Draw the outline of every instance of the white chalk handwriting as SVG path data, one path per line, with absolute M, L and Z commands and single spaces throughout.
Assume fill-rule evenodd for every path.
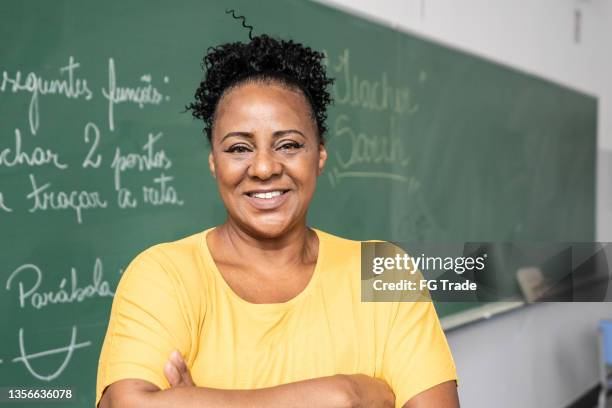
M 40 95 L 61 95 L 69 99 L 77 99 L 92 100 L 93 94 L 88 85 L 87 80 L 76 76 L 76 70 L 80 67 L 80 63 L 76 62 L 73 56 L 70 56 L 68 64 L 60 68 L 59 71 L 62 78 L 45 79 L 39 74 L 32 72 L 22 75 L 21 71 L 17 71 L 12 77 L 7 71 L 3 71 L 0 86 L 0 92 L 7 92 L 14 93 L 25 92 L 31 94 L 28 112 L 28 117 L 31 134 L 36 135 L 40 126 L 40 104 L 39 99 Z
M 12 149 L 8 147 L 0 150 L 0 166 L 12 167 L 19 165 L 24 165 L 34 167 L 50 164 L 56 168 L 62 170 L 68 168 L 68 164 L 62 163 L 59 158 L 59 154 L 50 149 L 44 149 L 38 146 L 33 148 L 30 153 L 26 152 L 22 150 L 22 136 L 19 129 L 15 129 L 15 141 L 14 148 Z
M 402 140 L 397 131 L 394 117 L 391 115 L 390 134 L 386 135 L 370 134 L 358 131 L 351 127 L 349 115 L 341 114 L 336 118 L 332 132 L 334 140 L 342 143 L 343 150 L 332 150 L 332 156 L 336 164 L 330 164 L 330 169 L 326 172 L 333 187 L 342 179 L 347 177 L 360 178 L 380 178 L 403 182 L 409 182 L 412 189 L 417 189 L 420 185 L 419 181 L 405 174 L 400 170 L 410 164 L 412 158 L 408 154 Z M 348 143 L 343 143 L 345 138 Z M 377 166 L 374 170 L 371 166 Z M 348 151 L 348 155 L 343 153 Z
M 415 101 L 414 92 L 410 87 L 391 83 L 386 72 L 382 71 L 379 79 L 373 80 L 360 77 L 351 71 L 350 54 L 349 49 L 344 49 L 334 62 L 330 64 L 330 74 L 336 78 L 333 89 L 334 102 L 339 105 L 346 105 L 374 111 L 385 111 L 397 114 L 404 114 L 411 115 L 417 112 L 419 107 Z M 421 79 L 426 74 L 422 70 L 419 74 Z
M 85 286 L 79 286 L 76 268 L 72 267 L 70 271 L 70 278 L 63 277 L 60 281 L 56 290 L 48 291 L 43 291 L 39 290 L 43 280 L 43 272 L 37 265 L 31 264 L 24 264 L 20 266 L 11 273 L 8 278 L 5 285 L 5 289 L 9 291 L 16 287 L 20 309 L 29 306 L 35 309 L 41 309 L 54 304 L 63 304 L 80 303 L 88 299 L 96 297 L 113 297 L 115 293 L 111 291 L 109 282 L 103 279 L 103 266 L 100 258 L 96 258 L 93 269 L 91 283 Z
M 21 362 L 32 376 L 42 381 L 51 381 L 60 376 L 67 367 L 73 355 L 75 350 L 90 346 L 92 342 L 88 341 L 78 343 L 76 342 L 77 330 L 77 326 L 72 326 L 72 332 L 70 342 L 67 346 L 57 348 L 29 354 L 26 351 L 24 336 L 24 328 L 19 328 L 19 344 L 20 356 L 13 359 L 12 362 L 15 363 Z M 35 370 L 30 363 L 31 360 L 51 355 L 59 354 L 61 353 L 65 353 L 65 358 L 56 370 L 50 374 L 44 375 Z
M 128 170 L 135 169 L 141 172 L 156 169 L 168 169 L 172 167 L 172 162 L 166 153 L 164 149 L 157 150 L 155 144 L 158 140 L 162 138 L 163 134 L 161 132 L 156 134 L 149 133 L 147 142 L 141 147 L 145 154 L 132 153 L 126 154 L 122 154 L 121 150 L 118 146 L 115 151 L 115 155 L 111 164 L 114 171 L 114 186 L 117 191 L 122 188 L 121 179 L 122 173 Z
M 165 204 L 182 206 L 184 202 L 178 198 L 178 195 L 175 189 L 169 183 L 173 180 L 173 176 L 168 176 L 163 173 L 152 181 L 157 185 L 153 187 L 143 186 L 143 196 L 144 202 L 156 206 L 167 205 Z
M 100 154 L 95 155 L 95 159 L 92 159 L 97 148 L 99 144 L 100 136 L 100 131 L 98 127 L 92 122 L 88 122 L 84 129 L 84 139 L 86 143 L 90 143 L 90 136 L 93 137 L 92 145 L 85 159 L 82 164 L 83 168 L 91 167 L 95 168 L 99 168 L 101 164 L 102 158 Z
M 108 205 L 107 201 L 102 198 L 100 193 L 96 191 L 75 190 L 67 191 L 57 191 L 51 190 L 52 184 L 49 182 L 38 187 L 34 174 L 29 174 L 32 190 L 27 196 L 28 199 L 33 200 L 33 206 L 28 210 L 31 214 L 38 211 L 55 210 L 73 210 L 76 215 L 77 222 L 82 225 L 83 219 L 83 210 L 99 208 L 106 208 Z
M 0 192 L 0 210 L 6 212 L 12 212 L 13 210 L 5 203 L 5 199 L 2 192 Z
M 168 101 L 169 97 L 165 97 L 158 89 L 151 84 L 152 77 L 149 73 L 141 76 L 140 81 L 144 84 L 136 87 L 117 86 L 117 77 L 114 58 L 109 58 L 108 63 L 108 88 L 102 88 L 102 94 L 108 101 L 108 126 L 111 131 L 115 131 L 115 105 L 126 102 L 138 105 L 141 109 L 146 105 L 160 105 L 164 100 Z M 168 82 L 165 76 L 164 82 Z

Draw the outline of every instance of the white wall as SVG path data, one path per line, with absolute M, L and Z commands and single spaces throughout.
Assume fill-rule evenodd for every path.
M 319 0 L 325 3 L 378 21 L 556 82 L 599 97 L 597 200 L 597 237 L 599 241 L 612 241 L 612 1 L 608 0 Z M 489 407 L 535 408 L 564 407 L 597 383 L 596 322 L 603 317 L 612 318 L 612 303 L 575 304 L 535 305 L 451 331 L 448 336 L 459 371 L 461 405 L 468 408 Z M 581 42 L 575 42 L 574 10 L 582 12 Z

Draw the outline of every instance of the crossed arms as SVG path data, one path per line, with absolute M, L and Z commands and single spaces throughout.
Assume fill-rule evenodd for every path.
M 98 408 L 128 408 L 145 406 L 152 408 L 187 407 L 204 407 L 227 408 L 239 407 L 266 408 L 284 407 L 307 408 L 393 408 L 395 404 L 395 397 L 391 389 L 384 381 L 361 374 L 328 376 L 254 390 L 226 390 L 194 386 L 188 367 L 178 352 L 173 352 L 164 369 L 164 373 L 172 388 L 161 390 L 155 385 L 147 381 L 135 379 L 120 380 L 110 385 L 104 393 Z M 404 404 L 403 408 L 459 408 L 455 381 L 448 381 L 430 388 L 416 395 Z

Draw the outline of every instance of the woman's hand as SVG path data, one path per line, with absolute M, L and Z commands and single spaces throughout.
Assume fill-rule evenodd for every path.
M 179 351 L 175 350 L 171 354 L 163 369 L 165 375 L 172 388 L 195 386 L 190 373 L 189 369 L 186 364 Z
M 395 404 L 395 395 L 389 386 L 385 381 L 362 374 L 355 374 L 343 376 L 348 380 L 350 387 L 350 406 L 361 408 L 393 408 Z

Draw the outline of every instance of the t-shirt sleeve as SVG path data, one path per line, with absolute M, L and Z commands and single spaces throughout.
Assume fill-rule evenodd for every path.
M 383 356 L 382 369 L 383 376 L 394 392 L 396 397 L 396 408 L 401 407 L 415 395 L 432 387 L 447 381 L 457 379 L 455 365 L 449 347 L 432 302 L 426 300 L 413 302 L 396 302 L 391 309 L 392 319 Z
M 141 379 L 151 382 L 161 389 L 169 388 L 169 385 L 163 373 L 163 368 L 172 350 L 177 349 L 186 357 L 191 349 L 191 341 L 187 303 L 176 274 L 168 273 L 172 268 L 165 267 L 163 255 L 149 249 L 137 256 L 124 272 L 114 296 L 109 323 L 99 360 L 96 387 L 96 407 L 99 402 L 103 392 L 107 386 L 121 379 Z

